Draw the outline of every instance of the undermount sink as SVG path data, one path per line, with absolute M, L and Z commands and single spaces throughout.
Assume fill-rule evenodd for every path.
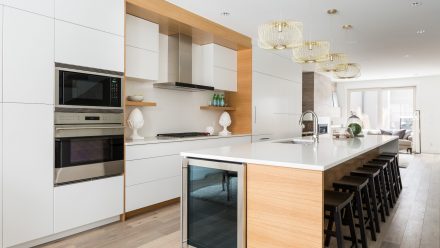
M 303 144 L 301 145 L 313 144 L 314 142 L 313 140 L 305 139 L 290 139 L 288 140 L 277 141 L 273 143 L 290 144 Z

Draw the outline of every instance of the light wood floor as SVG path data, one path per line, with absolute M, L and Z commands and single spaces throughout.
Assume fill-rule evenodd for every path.
M 440 248 L 440 155 L 425 155 L 401 156 L 401 162 L 407 161 L 411 165 L 406 169 L 401 169 L 404 187 L 397 204 L 392 211 L 386 222 L 381 225 L 382 230 L 376 242 L 370 242 L 368 246 L 379 248 L 394 248 L 401 247 L 416 248 L 420 247 L 427 248 Z M 115 223 L 66 238 L 62 240 L 41 246 L 47 248 L 87 248 L 91 247 L 122 248 L 169 248 L 179 247 L 180 233 L 179 229 L 180 213 L 179 206 L 175 204 L 131 219 L 123 223 Z

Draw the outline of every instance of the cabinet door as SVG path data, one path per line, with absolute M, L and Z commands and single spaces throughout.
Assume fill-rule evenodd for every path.
M 231 49 L 221 46 L 214 44 L 212 44 L 214 50 L 213 55 L 214 53 L 214 66 L 220 67 L 231 70 L 237 71 L 237 52 Z
M 129 161 L 126 162 L 126 186 L 130 186 L 142 183 L 159 180 L 172 177 L 180 176 L 181 172 L 181 165 L 182 157 L 179 155 L 171 155 L 173 156 L 168 156 Z
M 104 32 L 61 21 L 55 20 L 55 61 L 62 63 L 114 71 L 120 72 L 124 72 L 124 38 L 120 36 L 111 34 Z
M 5 6 L 4 10 L 3 45 L 3 88 L 4 102 L 39 103 L 54 104 L 54 53 L 53 49 L 54 43 L 54 29 L 53 31 L 54 20 L 50 18 L 11 8 Z
M 237 71 L 235 71 L 218 67 L 214 67 L 213 70 L 214 77 L 213 78 L 214 84 L 214 88 L 220 90 L 236 92 L 237 90 Z
M 148 50 L 156 52 L 159 52 L 159 25 L 131 15 L 126 15 L 126 45 Z
M 3 110 L 3 129 L 4 133 L 3 142 L 8 145 L 3 148 L 3 232 L 4 245 L 8 247 L 52 234 L 53 230 L 53 177 L 54 143 L 53 126 L 54 110 L 53 106 L 38 104 L 26 104 L 4 103 Z
M 129 46 L 126 46 L 126 76 L 129 77 L 155 81 L 158 79 L 159 69 L 159 53 L 151 51 L 137 48 Z
M 0 202 L 3 202 L 3 146 L 2 148 L 3 142 L 3 102 L 2 104 L 0 100 Z M 3 247 L 3 214 L 0 214 L 0 247 Z M 3 213 L 3 207 L 1 203 L 0 206 L 0 213 Z
M 54 192 L 54 229 L 56 233 L 68 230 L 102 220 L 120 215 L 123 211 L 123 180 L 121 176 L 102 179 L 55 187 Z
M 19 9 L 43 15 L 54 18 L 54 1 L 52 0 L 3 0 L 4 4 L 5 5 L 13 7 Z
M 55 19 L 62 20 L 73 23 L 103 31 L 122 36 L 124 35 L 124 0 L 92 0 L 94 1 L 86 0 L 55 0 Z
M 0 62 L 0 102 L 3 102 L 3 50 L 1 49 L 0 50 L 0 59 L 1 57 Z M 4 7 L 0 5 L 0 34 L 4 35 L 3 34 L 3 13 Z M 3 39 L 0 39 L 0 47 L 2 48 L 3 46 Z M 0 0 L 0 4 L 3 2 Z

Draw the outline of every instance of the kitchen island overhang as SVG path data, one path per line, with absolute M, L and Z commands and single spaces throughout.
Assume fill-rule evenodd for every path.
M 236 163 L 236 165 L 245 167 L 246 227 L 246 247 L 323 247 L 324 212 L 323 208 L 324 196 L 324 189 L 331 189 L 333 182 L 383 152 L 398 152 L 398 137 L 375 135 L 355 139 L 337 140 L 322 137 L 318 144 L 287 144 L 276 141 L 243 145 L 222 147 L 180 153 L 186 158 Z M 182 180 L 189 180 L 185 176 Z

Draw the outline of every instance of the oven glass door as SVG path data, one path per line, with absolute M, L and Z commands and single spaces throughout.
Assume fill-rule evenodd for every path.
M 109 136 L 78 137 L 60 138 L 55 138 L 55 168 L 63 168 L 83 165 L 88 164 L 102 163 L 106 162 L 123 160 L 123 154 L 124 144 L 122 135 L 118 135 L 114 136 Z
M 98 75 L 75 72 L 67 71 L 59 71 L 59 104 L 62 105 L 87 106 L 102 107 L 121 107 L 120 98 L 121 95 L 120 78 L 114 78 L 107 76 Z

